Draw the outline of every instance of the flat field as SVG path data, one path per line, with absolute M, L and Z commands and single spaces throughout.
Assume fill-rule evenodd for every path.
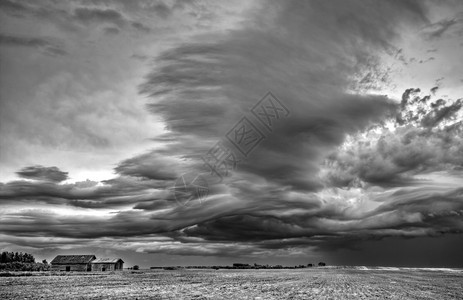
M 66 273 L 61 275 L 46 273 L 39 275 L 19 277 L 0 277 L 0 299 L 204 299 L 371 299 L 463 299 L 463 270 L 444 270 L 402 269 L 315 268 L 273 270 L 202 270 L 190 269 L 169 271 L 165 270 L 156 270 L 126 271 L 115 273 Z

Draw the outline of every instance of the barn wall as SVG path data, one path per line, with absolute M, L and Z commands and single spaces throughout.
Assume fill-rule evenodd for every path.
M 63 265 L 52 265 L 51 271 L 66 271 L 66 267 L 69 266 L 70 266 L 70 271 L 87 271 L 87 268 L 88 264 L 67 264 Z
M 94 263 L 96 264 L 92 264 L 92 271 L 103 271 L 103 268 L 105 268 L 105 271 L 114 271 L 115 269 L 115 263 Z

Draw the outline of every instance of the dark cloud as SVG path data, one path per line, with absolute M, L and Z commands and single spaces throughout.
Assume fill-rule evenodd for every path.
M 147 33 L 151 31 L 151 29 L 145 25 L 139 22 L 132 22 L 131 25 L 136 29 L 144 32 Z
M 15 2 L 7 0 L 0 4 L 4 12 L 15 17 L 30 16 L 34 18 L 44 19 L 53 23 L 57 24 L 60 28 L 75 32 L 81 25 L 108 24 L 115 26 L 103 30 L 108 34 L 116 34 L 116 28 L 120 30 L 127 27 L 128 24 L 134 28 L 145 33 L 150 31 L 149 27 L 138 21 L 134 21 L 125 13 L 134 14 L 138 14 L 144 11 L 148 7 L 159 6 L 160 14 L 164 17 L 168 15 L 168 6 L 166 12 L 162 12 L 164 4 L 160 3 L 155 5 L 154 3 L 138 3 L 134 5 L 130 5 L 124 1 L 109 1 L 102 7 L 103 1 L 99 1 L 95 3 L 92 1 L 79 1 L 79 5 L 86 4 L 92 4 L 88 6 L 81 6 L 75 7 L 72 2 L 65 2 L 57 3 L 45 0 L 40 3 L 25 1 L 19 1 Z
M 2 8 L 2 12 L 7 12 L 13 15 L 17 16 L 21 16 L 22 13 L 28 9 L 22 4 L 15 1 L 5 0 L 0 2 L 0 7 Z
M 148 56 L 134 53 L 134 54 L 131 55 L 131 58 L 141 61 L 142 61 L 142 62 L 147 60 L 148 58 Z
M 408 237 L 439 236 L 452 233 L 457 234 L 463 231 L 461 217 L 463 192 L 461 188 L 456 188 L 451 192 L 446 192 L 444 186 L 428 187 L 424 186 L 400 190 L 373 200 L 367 199 L 371 203 L 380 202 L 376 209 L 368 209 L 368 202 L 358 203 L 353 206 L 341 202 L 333 203 L 340 195 L 333 194 L 330 200 L 327 193 L 320 199 L 313 199 L 311 206 L 305 199 L 284 199 L 290 202 L 291 212 L 278 195 L 271 199 L 264 197 L 255 200 L 254 207 L 247 207 L 236 210 L 227 210 L 221 201 L 222 215 L 211 215 L 210 207 L 203 207 L 195 212 L 208 218 L 204 221 L 198 221 L 193 218 L 174 218 L 155 216 L 143 212 L 127 211 L 104 217 L 61 216 L 39 210 L 27 209 L 15 213 L 5 212 L 2 224 L 2 232 L 12 236 L 20 236 L 29 237 L 30 245 L 34 244 L 30 238 L 46 236 L 55 238 L 78 239 L 83 243 L 89 243 L 95 238 L 111 237 L 112 239 L 124 237 L 124 244 L 137 237 L 136 248 L 149 253 L 168 253 L 176 255 L 253 256 L 277 249 L 289 251 L 321 251 L 325 253 L 335 250 L 350 249 L 360 250 L 363 242 L 370 240 L 379 240 L 390 237 Z M 157 244 L 151 241 L 153 234 L 159 241 L 162 237 L 171 239 Z M 166 209 L 166 204 L 161 201 L 156 209 Z M 123 249 L 123 244 L 111 244 L 115 249 Z M 178 217 L 191 212 L 183 210 L 178 212 Z M 143 209 L 143 204 L 139 203 L 137 209 Z
M 454 118 L 455 115 L 459 112 L 462 107 L 463 103 L 463 99 L 458 99 L 458 100 L 451 104 L 434 110 L 425 115 L 425 116 L 422 120 L 422 125 L 426 127 L 434 127 L 446 120 Z
M 44 0 L 39 2 L 33 1 L 21 0 L 13 2 L 8 0 L 0 2 L 3 7 L 2 12 L 14 17 L 26 17 L 41 20 L 45 20 L 48 22 L 54 23 L 59 26 L 59 28 L 75 32 L 76 27 L 73 21 L 73 17 L 70 10 L 70 2 L 64 2 L 64 1 L 57 3 L 52 0 Z
M 172 11 L 167 5 L 162 2 L 159 3 L 154 5 L 152 8 L 156 13 L 159 16 L 163 18 L 166 18 L 171 15 Z
M 60 182 L 68 179 L 68 172 L 64 172 L 60 170 L 56 167 L 46 167 L 38 165 L 26 167 L 15 173 L 20 177 L 28 179 L 41 180 L 53 182 Z
M 137 209 L 150 211 L 154 211 L 166 208 L 170 208 L 172 206 L 172 202 L 176 200 L 171 198 L 172 199 L 165 200 L 165 198 L 160 198 L 153 201 L 141 203 L 136 204 L 133 208 L 133 209 Z
M 455 19 L 450 19 L 448 20 L 443 20 L 436 23 L 432 24 L 425 28 L 424 32 L 425 36 L 429 39 L 434 39 L 439 38 L 453 26 L 459 22 Z
M 82 7 L 74 9 L 74 17 L 78 20 L 84 23 L 93 22 L 102 22 L 111 23 L 115 25 L 120 27 L 124 25 L 126 21 L 122 14 L 116 10 L 110 9 L 90 8 Z
M 157 157 L 153 155 L 149 154 L 145 154 L 120 162 L 119 164 L 115 169 L 117 173 L 123 175 L 165 181 L 172 180 L 176 178 L 182 174 L 178 174 L 178 164 L 175 160 L 165 156 L 158 155 Z
M 151 16 L 153 13 L 160 17 L 164 19 L 168 17 L 172 14 L 173 10 L 183 8 L 185 8 L 178 4 L 183 1 L 174 0 L 176 1 L 169 1 L 173 3 L 172 5 L 166 5 L 165 1 L 159 0 L 154 1 L 148 0 L 133 1 L 115 0 L 83 0 L 85 1 L 80 1 L 82 4 L 92 6 L 99 5 L 112 6 L 116 7 L 121 10 L 133 13 L 133 12 L 138 13 L 142 11 L 150 13 Z M 195 5 L 189 1 L 184 4 L 189 5 Z
M 124 27 L 129 24 L 134 28 L 138 30 L 146 33 L 150 31 L 149 27 L 142 23 L 137 21 L 132 21 L 126 16 L 121 12 L 115 9 L 110 8 L 88 7 L 81 7 L 75 9 L 73 15 L 76 20 L 85 24 L 90 23 L 107 23 L 112 24 L 116 26 L 120 29 Z M 111 33 L 115 33 L 113 29 Z
M 120 33 L 120 30 L 118 28 L 114 27 L 109 27 L 104 29 L 105 34 L 111 35 L 115 35 Z
M 433 57 L 429 57 L 428 59 L 424 60 L 420 60 L 419 62 L 420 64 L 425 63 L 429 61 L 435 60 L 435 58 Z
M 34 48 L 38 49 L 44 53 L 51 56 L 59 56 L 68 54 L 62 45 L 54 43 L 42 38 L 30 37 L 22 37 L 18 36 L 6 35 L 0 34 L 0 45 L 11 46 L 27 47 Z
M 44 168 L 31 167 L 18 171 L 18 175 L 31 179 L 41 180 L 39 181 L 13 181 L 0 185 L 0 202 L 6 204 L 17 203 L 18 205 L 22 204 L 46 204 L 70 206 L 86 208 L 113 208 L 126 206 L 131 207 L 146 202 L 150 202 L 166 196 L 166 184 L 161 181 L 138 179 L 134 177 L 126 177 L 122 176 L 114 179 L 104 181 L 100 184 L 90 181 L 78 182 L 71 184 L 60 184 L 56 183 L 68 175 L 65 172 L 57 173 L 58 171 L 52 168 Z M 175 200 L 172 198 L 171 206 L 175 206 Z

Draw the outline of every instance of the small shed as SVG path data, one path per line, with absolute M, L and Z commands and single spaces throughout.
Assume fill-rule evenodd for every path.
M 92 271 L 98 271 L 102 272 L 107 271 L 115 271 L 122 270 L 124 261 L 120 258 L 100 258 L 93 260 L 91 263 L 92 267 Z
M 91 271 L 91 262 L 96 259 L 96 255 L 58 255 L 50 262 L 52 267 L 51 269 L 54 271 Z

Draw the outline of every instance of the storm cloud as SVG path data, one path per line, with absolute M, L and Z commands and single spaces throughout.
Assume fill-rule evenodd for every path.
M 34 166 L 26 167 L 21 170 L 17 172 L 18 176 L 28 179 L 42 180 L 56 182 L 60 182 L 66 180 L 68 177 L 68 173 L 60 170 L 56 167 L 45 167 L 38 165 Z
M 14 46 L 35 48 L 41 50 L 46 54 L 52 56 L 64 55 L 68 54 L 62 45 L 48 41 L 47 39 L 32 37 L 22 37 L 18 36 L 4 35 L 0 34 L 0 45 L 9 46 Z
M 429 243 L 435 238 L 457 235 L 463 232 L 463 175 L 462 100 L 440 97 L 437 86 L 429 96 L 417 88 L 407 89 L 400 100 L 375 92 L 394 75 L 382 63 L 383 57 L 394 57 L 400 50 L 394 45 L 403 39 L 403 27 L 418 32 L 430 26 L 427 8 L 420 1 L 259 1 L 244 12 L 245 16 L 234 28 L 221 31 L 208 31 L 166 46 L 149 64 L 146 54 L 133 54 L 133 58 L 142 58 L 147 71 L 137 90 L 146 99 L 146 110 L 161 122 L 165 130 L 152 138 L 153 146 L 114 163 L 114 177 L 103 181 L 64 182 L 71 174 L 54 167 L 28 166 L 16 172 L 23 179 L 0 184 L 0 204 L 5 210 L 0 214 L 2 240 L 7 243 L 35 248 L 61 249 L 79 243 L 88 247 L 112 247 L 117 250 L 181 256 L 265 257 L 327 255 L 334 258 L 338 252 L 350 253 L 333 261 L 347 263 L 351 251 L 360 251 L 389 240 L 424 239 Z M 79 26 L 92 23 L 112 26 L 105 32 L 122 34 L 122 28 L 133 27 L 141 34 L 149 34 L 158 29 L 135 20 L 133 12 L 142 8 L 152 11 L 161 19 L 173 18 L 178 11 L 192 9 L 178 0 L 167 5 L 163 1 L 154 5 L 119 3 L 106 7 L 81 6 L 67 12 Z M 206 177 L 208 194 L 200 206 L 182 206 L 176 197 L 179 179 L 185 173 Z M 224 146 L 233 153 L 236 164 L 219 179 L 204 159 L 218 145 Z M 252 150 L 244 151 L 232 143 L 245 119 L 261 138 Z M 453 23 L 440 23 L 427 35 L 437 38 L 453 27 Z M 274 97 L 273 106 L 261 107 L 268 97 Z M 10 12 L 24 9 L 10 4 Z M 214 19 L 197 13 L 201 21 Z M 110 142 L 102 142 L 102 147 L 109 149 Z M 43 237 L 53 238 L 48 245 Z

